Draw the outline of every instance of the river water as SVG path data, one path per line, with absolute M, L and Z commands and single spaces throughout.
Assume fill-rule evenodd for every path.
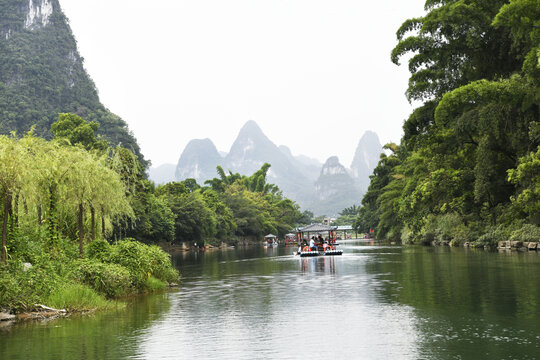
M 78 317 L 0 327 L 0 359 L 334 359 L 540 359 L 540 253 L 499 253 L 449 248 L 385 246 L 359 240 L 343 242 L 344 256 L 309 258 L 300 258 L 292 256 L 293 248 L 281 247 L 270 249 L 256 247 L 174 255 L 172 259 L 183 275 L 181 286 L 177 289 L 138 298 L 130 302 L 127 309 Z

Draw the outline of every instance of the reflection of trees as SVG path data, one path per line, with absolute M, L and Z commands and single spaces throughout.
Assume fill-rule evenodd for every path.
M 537 285 L 540 278 L 540 274 L 531 271 L 531 266 L 537 267 L 539 261 L 535 254 L 513 254 L 509 256 L 481 251 L 466 251 L 450 248 L 403 248 L 402 261 L 396 262 L 395 255 L 389 254 L 378 255 L 381 261 L 370 262 L 366 266 L 366 272 L 377 274 L 384 273 L 389 277 L 383 291 L 387 295 L 398 296 L 399 301 L 416 307 L 441 309 L 451 312 L 457 310 L 478 313 L 488 313 L 529 317 L 540 314 L 538 306 L 540 297 L 540 289 Z
M 526 354 L 535 348 L 535 337 L 539 330 L 536 319 L 540 316 L 540 286 L 540 273 L 531 269 L 537 269 L 540 262 L 537 254 L 501 254 L 489 252 L 448 248 L 403 248 L 399 258 L 397 253 L 376 254 L 376 259 L 366 264 L 366 272 L 377 276 L 381 279 L 379 291 L 384 299 L 389 302 L 409 305 L 414 307 L 419 317 L 430 321 L 420 322 L 421 332 L 426 335 L 427 351 L 439 354 L 433 358 L 445 359 L 460 354 L 467 354 L 471 358 L 488 353 L 500 358 L 512 357 L 521 358 L 518 354 Z M 507 344 L 496 339 L 510 337 Z M 433 334 L 441 338 L 430 338 Z
M 128 300 L 127 308 L 81 316 L 76 315 L 69 318 L 51 320 L 45 324 L 32 321 L 19 324 L 3 330 L 0 339 L 0 359 L 83 359 L 92 360 L 134 358 L 137 354 L 138 344 L 137 338 L 132 335 L 148 328 L 165 314 L 170 307 L 170 302 L 166 293 L 138 297 Z

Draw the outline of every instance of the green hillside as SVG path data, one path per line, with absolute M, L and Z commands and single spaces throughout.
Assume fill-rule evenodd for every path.
M 145 163 L 136 140 L 129 130 L 125 121 L 111 112 L 101 104 L 95 85 L 83 67 L 83 60 L 77 50 L 77 45 L 66 17 L 61 10 L 58 0 L 1 0 L 0 5 L 0 134 L 6 134 L 16 130 L 18 134 L 25 133 L 35 124 L 36 134 L 51 139 L 50 125 L 57 120 L 59 113 L 75 113 L 89 121 L 96 121 L 101 125 L 98 133 L 114 145 L 120 144 L 134 152 Z

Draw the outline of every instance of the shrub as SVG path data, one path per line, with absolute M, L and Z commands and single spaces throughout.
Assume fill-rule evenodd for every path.
M 46 299 L 46 303 L 50 306 L 59 309 L 64 309 L 72 311 L 83 311 L 99 309 L 107 309 L 116 306 L 116 303 L 107 300 L 101 295 L 97 294 L 94 290 L 87 286 L 82 284 L 77 284 L 69 283 L 60 287 Z
M 155 245 L 148 246 L 148 252 L 151 259 L 151 274 L 155 277 L 161 280 L 169 283 L 178 281 L 179 277 L 178 271 L 172 267 L 170 255 L 163 251 L 162 249 Z
M 14 276 L 5 268 L 2 270 L 0 270 L 0 310 L 5 309 L 18 308 L 17 304 L 19 300 L 19 295 L 21 292 L 20 284 Z
M 167 285 L 165 282 L 158 279 L 152 276 L 151 276 L 146 279 L 145 284 L 145 288 L 152 291 L 165 289 Z
M 24 270 L 21 262 L 10 262 L 8 266 L 4 267 L 0 270 L 0 308 L 12 309 L 16 311 L 21 311 L 33 309 L 35 303 L 40 303 L 52 293 L 57 287 L 60 282 L 60 276 L 47 264 L 39 264 L 35 265 L 29 269 Z
M 532 242 L 536 242 L 540 241 L 540 227 L 530 224 L 525 224 L 517 229 L 511 232 L 510 239 L 511 241 Z
M 83 259 L 74 263 L 74 269 L 70 275 L 71 278 L 80 283 L 88 286 L 107 297 L 110 298 L 126 295 L 131 292 L 131 281 L 129 271 L 124 267 L 118 264 L 104 263 L 90 259 Z
M 425 230 L 421 235 L 420 240 L 419 238 L 420 243 L 424 245 L 428 245 L 432 243 L 436 238 L 437 236 L 437 232 L 433 230 Z
M 404 244 L 413 244 L 414 242 L 414 234 L 412 230 L 408 227 L 406 226 L 402 229 L 401 234 L 401 242 Z
M 499 241 L 505 241 L 509 239 L 510 231 L 511 230 L 501 225 L 499 226 L 491 226 L 486 229 L 483 235 L 479 236 L 478 239 L 474 242 L 476 246 L 480 246 L 487 245 L 493 247 L 497 245 Z
M 437 227 L 440 229 L 441 235 L 441 240 L 449 240 L 454 238 L 456 233 L 456 229 L 460 228 L 460 227 L 464 226 L 462 219 L 458 214 L 454 213 L 447 213 L 449 214 L 444 214 L 437 217 L 436 220 Z
M 138 289 L 144 289 L 146 279 L 152 275 L 164 281 L 176 281 L 178 278 L 178 273 L 171 265 L 169 256 L 157 246 L 148 246 L 139 242 L 129 239 L 125 239 L 112 246 L 110 261 L 123 266 L 129 271 L 132 284 Z
M 86 256 L 91 259 L 95 259 L 105 263 L 109 260 L 111 253 L 111 247 L 106 240 L 94 240 L 87 245 L 86 250 Z
M 145 251 L 146 245 L 130 239 L 125 239 L 112 246 L 110 261 L 113 263 L 121 265 L 129 271 L 131 282 L 135 288 L 140 289 L 144 288 L 144 282 L 149 275 L 151 270 L 151 262 Z

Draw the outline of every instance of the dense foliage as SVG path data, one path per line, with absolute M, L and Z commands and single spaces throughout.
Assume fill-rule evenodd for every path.
M 399 42 L 391 54 L 395 63 L 409 54 L 410 79 L 407 94 L 409 99 L 423 101 L 404 124 L 404 135 L 399 145 L 387 144 L 390 155 L 383 154 L 371 180 L 369 188 L 363 199 L 356 225 L 361 232 L 374 228 L 378 237 L 408 242 L 423 243 L 439 240 L 457 243 L 473 240 L 483 245 L 491 245 L 500 240 L 506 240 L 524 228 L 536 233 L 540 222 L 540 176 L 540 28 L 540 3 L 536 0 L 428 0 L 425 5 L 426 13 L 423 17 L 407 20 L 397 32 Z
M 158 200 L 171 211 L 165 220 L 162 212 L 155 212 L 156 218 L 148 218 L 149 228 L 167 228 L 168 237 L 154 237 L 148 236 L 145 240 L 152 241 L 167 240 L 173 243 L 196 243 L 201 246 L 205 243 L 216 244 L 224 242 L 233 244 L 240 240 L 257 240 L 269 233 L 281 235 L 290 232 L 292 228 L 305 221 L 305 216 L 300 212 L 297 204 L 284 197 L 278 187 L 266 182 L 266 174 L 271 165 L 265 164 L 251 176 L 230 173 L 227 175 L 221 167 L 217 167 L 218 177 L 208 181 L 202 187 L 192 178 L 159 186 L 146 196 Z M 137 237 L 136 231 L 132 236 Z
M 70 308 L 80 309 L 88 304 L 75 294 L 81 291 L 88 293 L 94 292 L 92 303 L 100 307 L 107 303 L 100 297 L 113 297 L 163 286 L 178 279 L 178 273 L 173 269 L 168 255 L 155 246 L 123 240 L 112 246 L 103 239 L 110 239 L 120 224 L 129 221 L 137 221 L 132 205 L 137 188 L 135 179 L 141 181 L 142 167 L 134 154 L 123 148 L 109 148 L 107 142 L 96 136 L 97 123 L 87 122 L 74 114 L 61 114 L 52 129 L 55 139 L 47 141 L 30 133 L 23 137 L 0 135 L 0 213 L 2 238 L 0 255 L 0 307 L 20 310 L 29 309 L 38 303 L 46 302 L 66 304 Z M 78 304 L 68 303 L 70 296 L 83 302 Z

